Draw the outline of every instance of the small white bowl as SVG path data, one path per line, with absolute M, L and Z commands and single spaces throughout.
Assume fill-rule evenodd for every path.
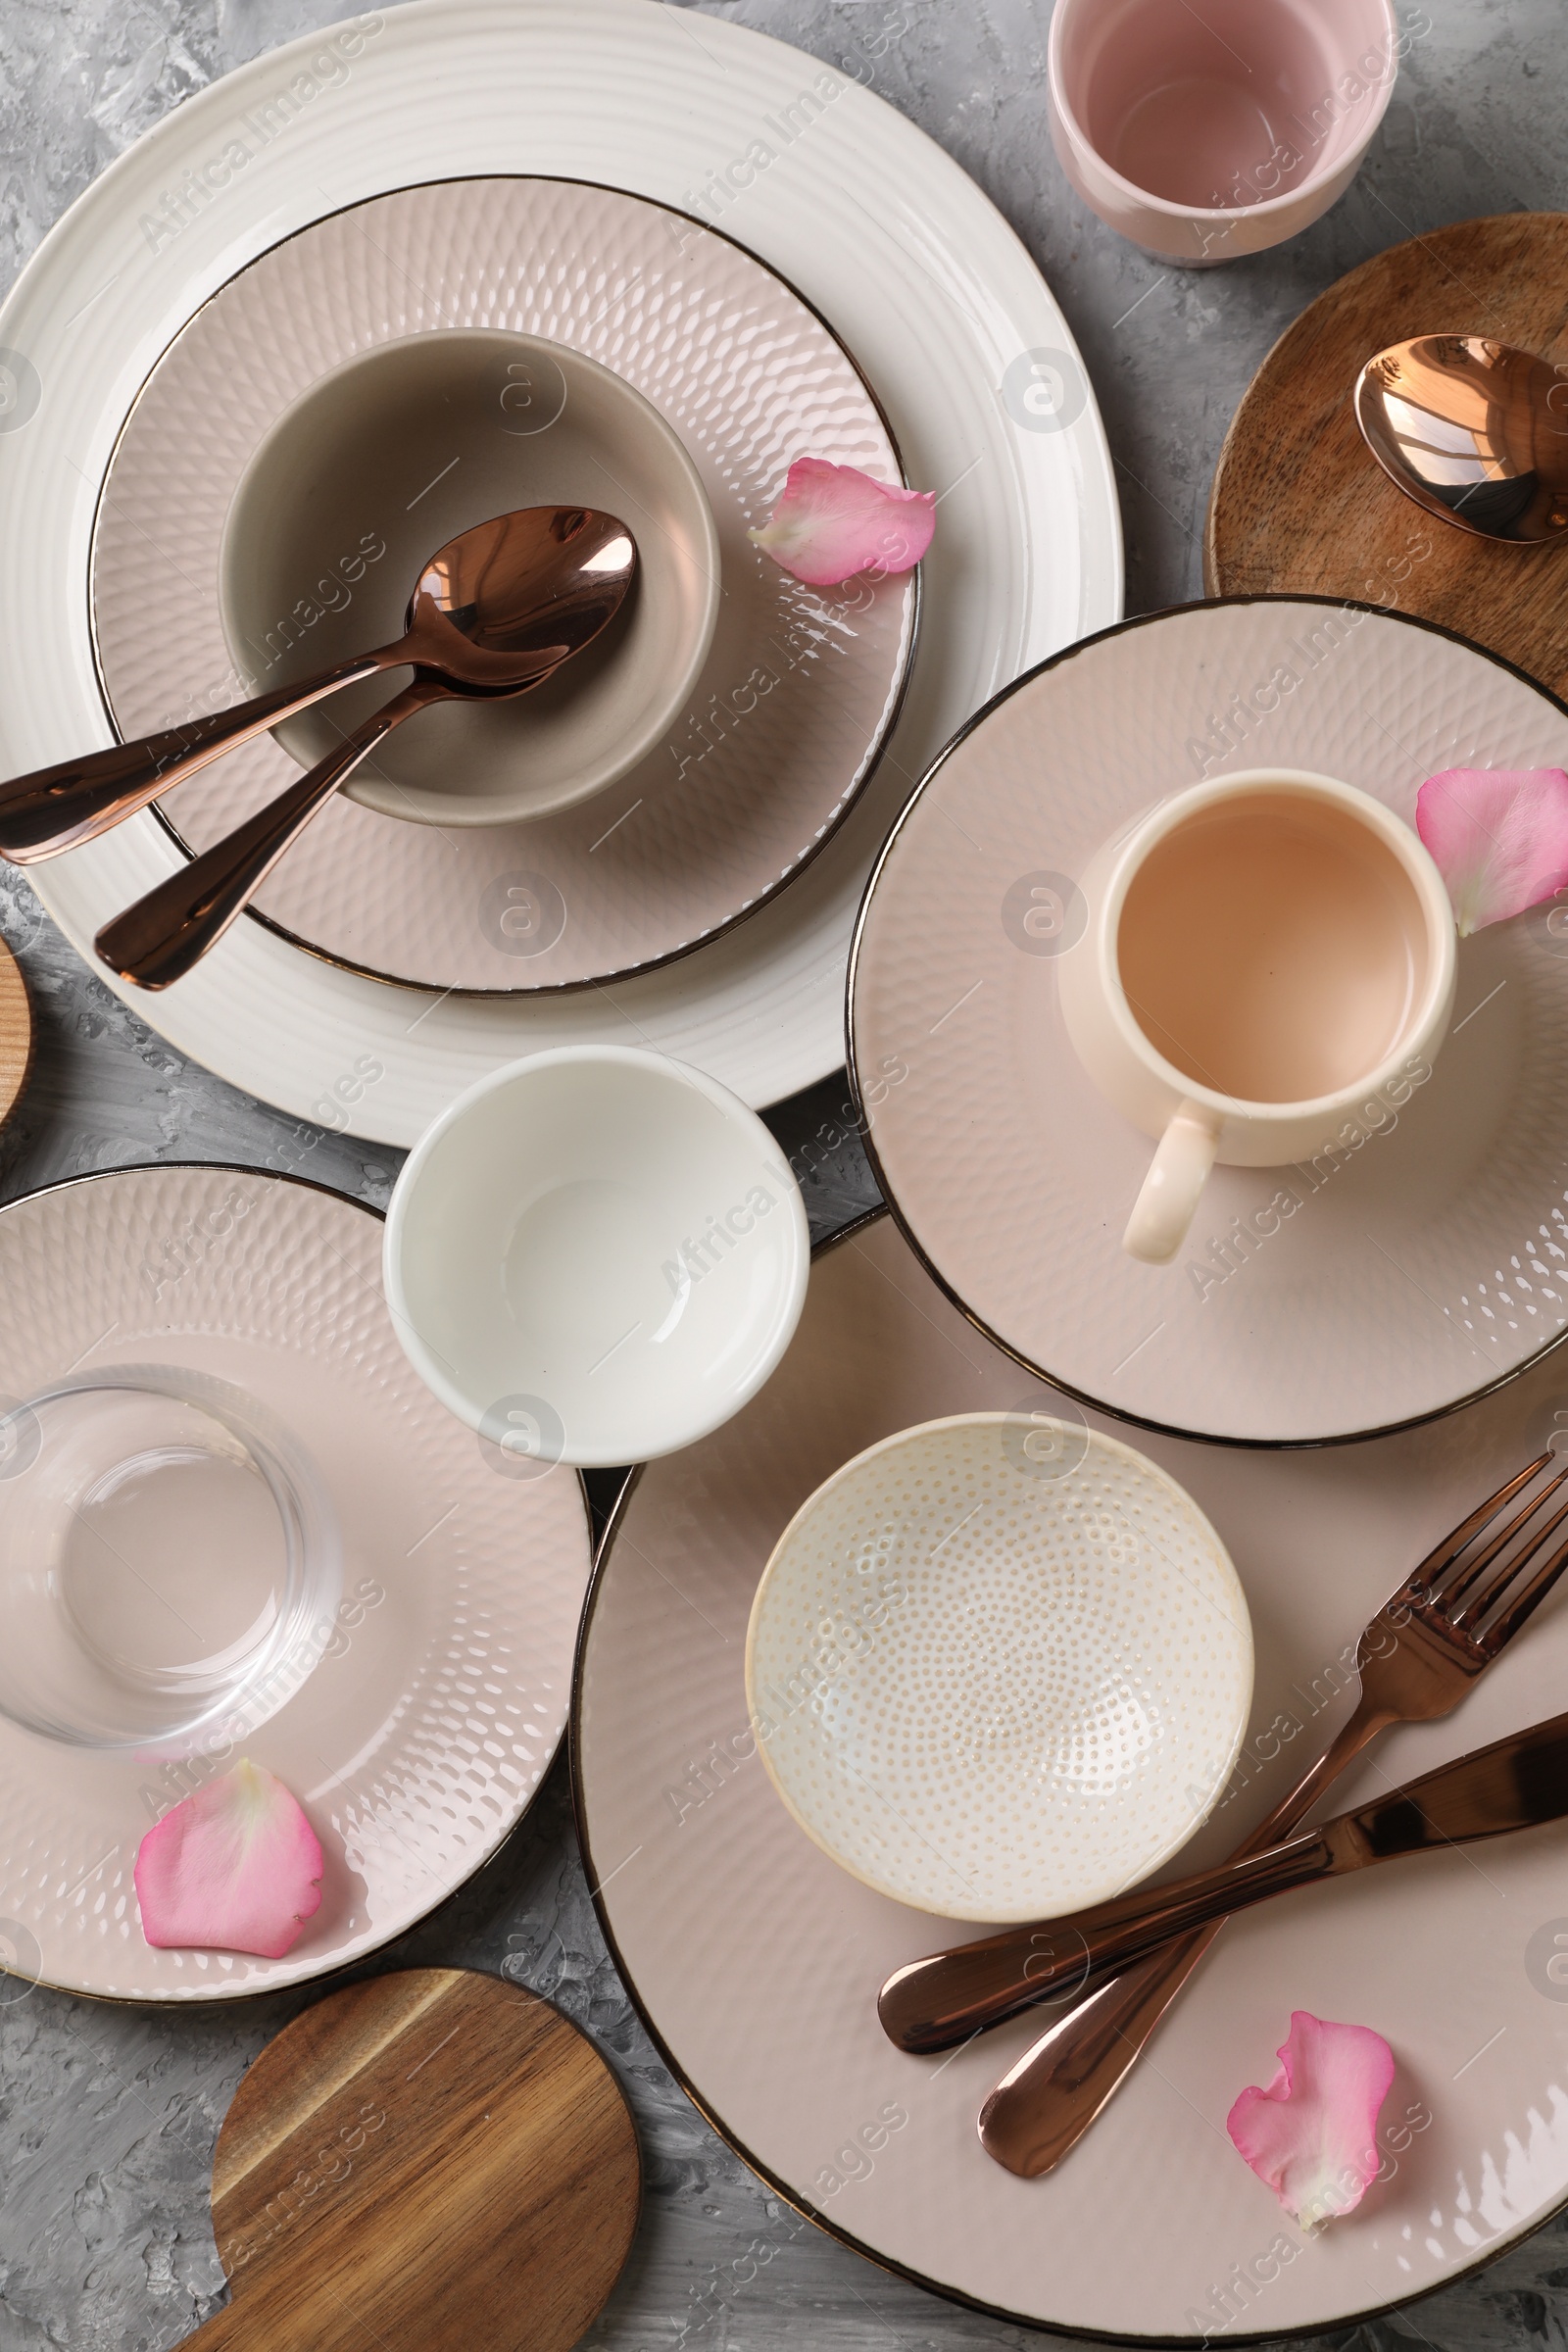
M 1127 1889 L 1176 1853 L 1206 1817 L 1232 1772 L 1250 1709 L 1254 1656 L 1246 1596 L 1221 1540 L 1189 1495 L 1157 1466 L 1116 1440 L 1037 1414 L 988 1412 L 933 1421 L 891 1437 L 845 1464 L 797 1512 L 771 1555 L 753 1603 L 746 1656 L 747 1702 L 765 1769 L 795 1820 L 831 1858 L 874 1890 L 939 1916 L 997 1923 L 1065 1915 Z
M 671 1451 L 711 1432 L 742 1407 L 774 1369 L 792 1337 L 804 1302 L 810 1255 L 801 1192 L 763 1122 L 725 1088 L 696 1069 L 640 1049 L 591 1046 L 548 1051 L 498 1070 L 462 1095 L 418 1142 L 401 1173 L 389 1207 L 383 1251 L 386 1295 L 405 1352 L 430 1390 L 491 1448 L 497 1469 L 524 1476 L 563 1461 L 583 1466 L 630 1464 Z

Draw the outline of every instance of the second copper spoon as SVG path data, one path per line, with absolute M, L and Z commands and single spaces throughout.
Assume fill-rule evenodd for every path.
M 1392 345 L 1367 363 L 1353 391 L 1356 419 L 1370 450 L 1398 488 L 1427 511 L 1476 535 L 1520 545 L 1550 541 L 1568 531 L 1568 375 L 1543 358 L 1487 337 L 1437 333 Z

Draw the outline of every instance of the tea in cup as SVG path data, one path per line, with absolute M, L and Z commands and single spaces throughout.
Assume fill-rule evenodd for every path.
M 1151 1263 L 1168 1263 L 1185 1238 L 1212 1164 L 1274 1166 L 1318 1152 L 1360 1101 L 1435 1055 L 1448 1026 L 1455 983 L 1455 928 L 1445 882 L 1414 830 L 1367 793 L 1310 771 L 1277 768 L 1237 772 L 1169 797 L 1096 853 L 1083 879 L 1088 929 L 1060 966 L 1062 1014 L 1083 1066 L 1111 1103 L 1160 1143 L 1122 1238 L 1129 1254 Z

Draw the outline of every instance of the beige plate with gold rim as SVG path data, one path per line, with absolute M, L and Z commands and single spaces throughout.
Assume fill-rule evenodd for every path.
M 540 336 L 596 359 L 640 390 L 675 428 L 699 469 L 719 531 L 723 599 L 712 645 L 686 710 L 656 750 L 605 793 L 528 823 L 446 828 L 401 821 L 339 796 L 258 892 L 253 910 L 322 956 L 412 987 L 493 993 L 578 987 L 670 959 L 729 927 L 787 885 L 848 813 L 896 714 L 914 641 L 914 577 L 807 589 L 751 544 L 798 456 L 814 455 L 900 482 L 901 461 L 873 396 L 846 350 L 786 282 L 729 239 L 641 197 L 564 179 L 492 177 L 407 188 L 328 216 L 259 257 L 199 310 L 158 364 L 124 425 L 98 506 L 92 567 L 93 615 L 103 687 L 119 731 L 128 739 L 240 694 L 219 615 L 220 550 L 231 499 L 254 449 L 285 410 L 330 368 L 376 345 L 460 322 Z M 296 604 L 340 657 L 397 636 L 411 581 L 391 582 L 361 552 L 409 539 L 406 508 L 416 505 L 431 550 L 495 509 L 474 468 L 420 445 L 330 579 Z M 293 759 L 265 736 L 173 790 L 161 807 L 186 845 L 204 850 L 299 774 Z M 551 497 L 545 430 L 514 442 L 528 459 L 526 505 Z
M 89 643 L 86 561 L 100 486 L 123 418 L 161 352 L 234 271 L 325 212 L 415 182 L 546 171 L 695 210 L 709 166 L 736 171 L 763 116 L 810 122 L 780 137 L 767 171 L 709 213 L 833 320 L 852 321 L 856 353 L 888 401 L 912 476 L 944 490 L 937 538 L 922 571 L 922 641 L 891 752 L 822 854 L 752 918 L 676 962 L 606 989 L 484 997 L 434 996 L 423 1004 L 294 949 L 260 921 L 237 924 L 208 962 L 142 1009 L 180 1051 L 301 1117 L 333 1092 L 360 1133 L 409 1147 L 462 1088 L 521 1054 L 575 1040 L 649 1044 L 698 1065 L 759 1106 L 823 1077 L 843 1060 L 843 968 L 863 877 L 911 778 L 1000 683 L 1119 611 L 1122 564 L 1114 473 L 1093 396 L 1060 309 L 1017 236 L 960 166 L 871 89 L 737 22 L 630 0 L 408 0 L 334 37 L 321 89 L 318 34 L 265 54 L 177 106 L 85 191 L 27 266 L 3 310 L 3 337 L 50 387 L 0 472 L 0 612 L 10 666 L 0 712 L 0 766 L 17 774 L 108 737 Z M 174 868 L 169 832 L 146 813 L 37 873 L 47 908 L 84 954 L 102 924 Z M 221 194 L 153 245 L 134 227 L 251 123 L 276 119 L 279 97 L 308 73 L 318 95 L 263 144 L 250 133 L 249 159 Z M 382 1067 L 376 1085 L 355 1092 L 354 1063 L 369 1050 Z

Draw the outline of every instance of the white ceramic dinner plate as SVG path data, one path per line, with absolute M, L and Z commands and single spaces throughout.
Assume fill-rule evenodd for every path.
M 18 773 L 111 739 L 91 662 L 85 581 L 93 512 L 119 428 L 156 361 L 200 304 L 258 255 L 315 219 L 405 185 L 457 175 L 540 175 L 601 181 L 706 217 L 786 277 L 840 334 L 881 398 L 912 483 L 941 493 L 936 545 L 923 569 L 923 646 L 883 765 L 832 843 L 770 906 L 663 971 L 543 1004 L 409 997 L 329 967 L 247 923 L 172 991 L 135 1003 L 174 1044 L 250 1092 L 308 1116 L 337 1102 L 357 1133 L 407 1145 L 467 1083 L 523 1053 L 586 1037 L 650 1045 L 704 1067 L 756 1106 L 826 1075 L 842 1058 L 842 979 L 858 898 L 877 844 L 914 778 L 969 712 L 1021 669 L 1120 611 L 1120 546 L 1112 471 L 1095 405 L 1061 314 L 1011 229 L 955 162 L 853 77 L 865 60 L 835 70 L 739 25 L 636 0 L 418 0 L 271 52 L 184 104 L 106 172 L 46 239 L 0 314 L 0 346 L 20 357 L 21 396 L 0 438 L 0 615 L 12 682 L 0 719 L 0 766 Z M 98 926 L 176 864 L 167 832 L 148 814 L 34 874 L 44 904 L 85 953 Z M 354 1066 L 368 1054 L 384 1074 L 366 1087 Z
M 1363 789 L 1412 824 L 1421 782 L 1446 767 L 1568 766 L 1568 710 L 1517 670 L 1439 627 L 1368 608 L 1266 597 L 1202 605 L 1128 623 L 1067 653 L 1005 694 L 951 746 L 910 803 L 881 858 L 860 921 L 852 973 L 851 1048 L 883 1192 L 945 1288 L 1006 1349 L 1064 1388 L 1143 1426 L 1267 1446 L 1350 1439 L 1442 1412 L 1510 1377 L 1568 1328 L 1568 951 L 1545 906 L 1460 942 L 1454 1018 L 1437 1057 L 1357 1104 L 1335 1149 L 1297 1168 L 1216 1167 L 1174 1262 L 1154 1267 L 1128 1256 L 1119 1241 L 1154 1148 L 1092 1084 L 1067 1038 L 1058 1007 L 1058 973 L 1083 930 L 1076 877 L 1096 848 L 1171 791 L 1259 764 L 1310 768 Z
M 1041 2030 L 1027 2015 L 934 2060 L 900 2053 L 877 2023 L 876 1992 L 890 1971 L 950 1941 L 929 1916 L 873 1891 L 834 1864 L 791 1818 L 768 1783 L 749 1722 L 743 1660 L 752 1594 L 775 1542 L 799 1505 L 849 1457 L 911 1423 L 991 1408 L 1070 1416 L 1071 1408 L 976 1333 L 924 1271 L 891 1218 L 880 1215 L 818 1253 L 795 1345 L 768 1385 L 725 1430 L 638 1475 L 602 1552 L 579 1654 L 572 1717 L 583 1857 L 617 1966 L 673 2072 L 721 2132 L 778 2192 L 873 2259 L 1012 2321 L 1160 2345 L 1270 2340 L 1340 2326 L 1445 2285 L 1527 2234 L 1568 2199 L 1568 1919 L 1562 1824 L 1298 1892 L 1231 1922 L 1111 2105 L 1056 2173 L 1025 2181 L 993 2163 L 975 2134 L 979 2105 Z M 1191 1494 L 1228 1548 L 1246 1592 L 1257 1652 L 1252 1715 L 1228 1794 L 1165 1876 L 1219 1860 L 1294 1783 L 1348 1711 L 1358 1631 L 1423 1553 L 1568 1421 L 1568 1373 L 1548 1360 L 1461 1417 L 1354 1447 L 1277 1455 L 1151 1437 L 1139 1446 Z M 1224 2118 L 1245 2085 L 1271 2083 L 1295 2008 L 1375 2029 L 1393 2045 L 1397 2071 L 1377 2131 L 1381 2177 L 1356 2212 L 1305 2240 L 1230 2144 Z M 1335 1810 L 1560 1710 L 1568 1660 L 1568 1599 L 1557 1597 L 1449 1719 L 1390 1732 L 1334 1792 Z
M 0 1209 L 0 1392 L 24 1400 L 62 1378 L 123 1364 L 174 1366 L 238 1386 L 277 1417 L 323 1480 L 342 1543 L 342 1595 L 322 1657 L 295 1696 L 244 1738 L 244 1753 L 281 1778 L 305 1806 L 325 1856 L 321 1906 L 284 1959 L 148 1946 L 131 1883 L 138 1843 L 156 1818 L 210 1774 L 202 1751 L 89 1752 L 0 1722 L 0 1936 L 10 1967 L 75 1993 L 152 2001 L 219 2000 L 307 1981 L 366 1955 L 420 1920 L 488 1858 L 525 1811 L 552 1760 L 565 1721 L 572 1645 L 591 1560 L 585 1496 L 573 1472 L 499 1462 L 428 1394 L 406 1359 L 381 1294 L 381 1216 L 318 1186 L 251 1169 L 158 1164 L 68 1182 Z

